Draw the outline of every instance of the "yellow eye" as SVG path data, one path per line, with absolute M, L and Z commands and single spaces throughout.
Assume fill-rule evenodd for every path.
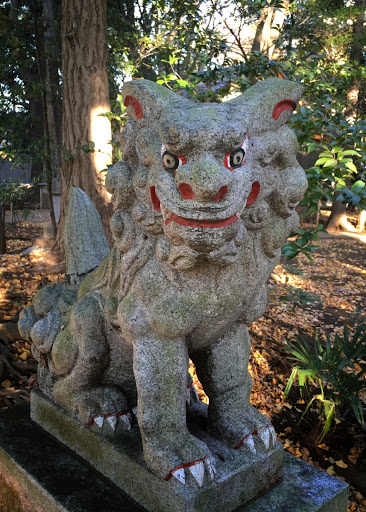
M 172 154 L 167 151 L 165 151 L 162 157 L 162 159 L 163 167 L 169 170 L 175 171 L 178 168 L 179 164 L 179 158 L 175 155 Z

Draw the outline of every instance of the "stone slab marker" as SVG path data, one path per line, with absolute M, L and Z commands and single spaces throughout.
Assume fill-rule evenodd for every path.
M 297 139 L 286 123 L 302 94 L 297 83 L 273 78 L 258 83 L 236 99 L 222 104 L 196 104 L 151 81 L 135 80 L 124 85 L 122 92 L 129 119 L 123 131 L 123 159 L 108 171 L 106 183 L 116 210 L 110 223 L 115 245 L 109 254 L 93 206 L 81 191 L 72 191 L 65 234 L 69 283 L 43 287 L 20 317 L 19 328 L 24 337 L 33 342 L 33 353 L 38 360 L 40 389 L 31 394 L 31 418 L 151 512 L 229 512 L 251 501 L 281 481 L 284 454 L 270 421 L 250 404 L 251 380 L 247 370 L 251 343 L 247 326 L 264 312 L 267 303 L 266 282 L 280 258 L 280 248 L 299 221 L 295 209 L 307 186 L 305 173 L 296 160 Z M 208 407 L 198 401 L 188 370 L 188 357 L 192 359 L 210 401 Z

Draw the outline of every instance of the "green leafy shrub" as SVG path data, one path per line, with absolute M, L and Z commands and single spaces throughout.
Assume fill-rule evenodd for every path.
M 295 287 L 290 285 L 288 291 L 284 294 L 280 296 L 281 303 L 287 303 L 291 304 L 291 311 L 293 311 L 298 307 L 303 307 L 309 304 L 315 305 L 316 304 L 322 305 L 322 301 L 318 295 L 314 293 L 307 292 L 300 287 Z
M 324 347 L 315 333 L 314 346 L 310 346 L 304 339 L 298 340 L 294 343 L 289 343 L 285 350 L 288 354 L 288 358 L 296 362 L 284 392 L 285 398 L 289 393 L 296 378 L 298 381 L 301 397 L 304 397 L 304 390 L 312 391 L 317 390 L 316 394 L 312 394 L 304 412 L 303 417 L 314 402 L 318 402 L 320 415 L 324 422 L 323 429 L 318 439 L 319 443 L 330 429 L 337 408 L 346 412 L 352 409 L 358 422 L 364 423 L 364 407 L 360 397 L 361 393 L 366 391 L 365 368 L 357 370 L 356 365 L 364 364 L 366 356 L 366 324 L 360 324 L 351 339 L 346 325 L 342 337 L 337 334 L 332 338 L 328 332 L 326 336 L 326 342 Z
M 282 248 L 282 255 L 286 257 L 289 261 L 300 254 L 304 254 L 308 258 L 311 263 L 315 263 L 311 255 L 320 247 L 316 245 L 312 242 L 319 240 L 319 232 L 327 232 L 320 223 L 318 227 L 312 227 L 307 230 L 305 230 L 298 228 L 295 232 L 290 235 L 291 238 L 295 237 L 295 240 L 286 243 Z

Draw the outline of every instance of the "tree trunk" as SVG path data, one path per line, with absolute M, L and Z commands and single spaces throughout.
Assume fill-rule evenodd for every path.
M 354 6 L 357 10 L 357 14 L 353 22 L 353 26 L 352 30 L 353 34 L 350 53 L 350 60 L 355 68 L 356 76 L 353 83 L 347 91 L 347 97 L 350 104 L 345 113 L 346 117 L 353 117 L 357 116 L 360 90 L 360 81 L 357 75 L 363 59 L 363 46 L 362 39 L 364 28 L 365 8 L 366 0 L 355 0 Z
M 363 210 L 359 212 L 358 219 L 358 231 L 361 232 L 365 231 L 366 229 L 366 210 Z
M 106 0 L 99 0 L 95 2 L 88 0 L 62 0 L 62 56 L 63 84 L 62 132 L 63 158 L 61 172 L 61 215 L 57 238 L 54 250 L 59 253 L 63 252 L 62 225 L 70 187 L 78 187 L 85 191 L 93 202 L 101 216 L 105 229 L 109 232 L 109 223 L 112 207 L 107 193 L 104 187 L 104 177 L 101 173 L 111 161 L 112 147 L 107 143 L 111 138 L 111 128 L 108 119 L 98 115 L 110 110 L 108 86 L 107 63 L 108 54 L 107 39 Z M 94 141 L 95 149 L 89 144 Z
M 262 12 L 258 23 L 256 32 L 252 47 L 252 51 L 261 51 L 267 54 L 268 58 L 271 59 L 275 48 L 275 43 L 279 37 L 280 33 L 277 29 L 281 29 L 285 20 L 288 9 L 289 0 L 282 1 L 283 7 L 275 11 L 274 7 L 265 7 Z M 279 27 L 276 29 L 272 27 Z
M 56 177 L 60 177 L 61 156 L 62 134 L 62 108 L 60 84 L 60 78 L 59 78 L 57 57 L 59 53 L 57 46 L 57 24 L 55 18 L 55 13 L 54 0 L 44 0 L 43 7 L 43 12 L 44 26 L 46 73 L 47 78 L 46 85 L 48 101 L 47 105 L 48 109 L 49 131 L 50 132 L 54 172 Z
M 53 238 L 56 238 L 57 227 L 54 208 L 52 191 L 53 171 L 52 163 L 51 140 L 50 122 L 48 117 L 50 100 L 52 99 L 47 97 L 47 87 L 45 77 L 46 72 L 45 43 L 43 30 L 39 30 L 40 26 L 39 15 L 37 7 L 37 0 L 33 0 L 33 15 L 36 55 L 39 82 L 41 86 L 41 90 L 43 113 L 45 148 L 45 156 L 44 160 L 45 174 L 47 188 L 49 200 L 49 208 Z
M 331 214 L 327 222 L 326 227 L 330 231 L 339 229 L 345 231 L 357 231 L 354 227 L 347 219 L 347 209 L 346 204 L 336 200 L 339 195 L 339 192 L 336 196 L 332 206 Z
M 0 203 L 0 254 L 5 254 L 6 252 L 6 243 L 5 224 L 5 205 L 4 205 Z

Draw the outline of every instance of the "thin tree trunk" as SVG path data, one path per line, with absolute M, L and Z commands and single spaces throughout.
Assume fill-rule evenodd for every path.
M 6 245 L 5 223 L 5 205 L 1 204 L 0 205 L 0 254 L 5 254 L 7 250 Z
M 60 177 L 61 155 L 62 133 L 62 109 L 60 83 L 57 61 L 58 52 L 57 43 L 57 35 L 55 15 L 54 0 L 44 0 L 43 7 L 45 50 L 46 83 L 47 95 L 49 100 L 47 105 L 48 109 L 49 131 L 50 131 L 53 166 L 56 177 Z
M 104 187 L 104 175 L 100 173 L 110 163 L 111 147 L 108 142 L 111 138 L 111 128 L 108 119 L 99 115 L 110 110 L 108 86 L 107 63 L 108 54 L 107 37 L 106 0 L 95 2 L 88 0 L 62 0 L 62 49 L 63 91 L 62 134 L 63 156 L 61 171 L 61 217 L 54 251 L 63 253 L 62 225 L 70 187 L 79 187 L 87 193 L 99 212 L 108 235 L 109 231 L 109 223 L 112 207 L 107 193 Z M 90 141 L 95 143 L 95 152 L 90 145 Z
M 358 231 L 361 232 L 365 231 L 366 229 L 366 210 L 363 210 L 359 212 L 358 219 Z
M 365 11 L 365 0 L 355 0 L 354 6 L 358 11 L 356 17 L 353 21 L 353 29 L 352 27 L 353 37 L 351 46 L 350 57 L 351 64 L 353 64 L 357 73 L 363 59 L 363 51 L 362 36 L 364 31 Z M 356 76 L 353 83 L 347 92 L 347 98 L 350 104 L 345 113 L 346 117 L 355 117 L 358 113 L 358 108 L 360 88 L 360 79 Z
M 33 5 L 33 13 L 34 29 L 36 45 L 36 55 L 39 79 L 42 89 L 42 100 L 44 129 L 44 134 L 46 141 L 46 156 L 45 158 L 46 182 L 49 199 L 49 208 L 52 227 L 53 237 L 54 239 L 56 236 L 57 228 L 53 201 L 52 186 L 53 177 L 52 160 L 50 134 L 50 128 L 48 114 L 48 105 L 46 87 L 44 76 L 44 72 L 45 64 L 43 46 L 43 39 L 39 32 L 37 12 L 37 0 L 34 0 Z
M 337 194 L 333 203 L 332 207 L 331 214 L 325 227 L 330 231 L 339 229 L 345 231 L 356 231 L 353 225 L 348 221 L 347 216 L 347 209 L 346 204 L 336 200 L 339 194 Z

